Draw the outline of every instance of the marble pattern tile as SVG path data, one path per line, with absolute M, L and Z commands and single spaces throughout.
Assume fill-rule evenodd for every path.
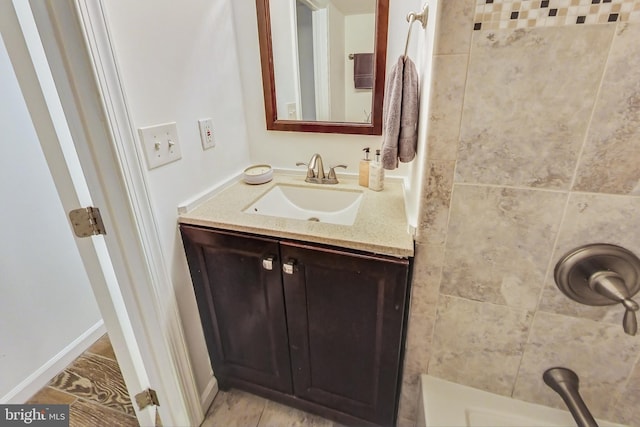
M 438 245 L 434 245 L 416 244 L 414 263 L 413 268 L 411 290 L 411 300 L 410 315 L 422 315 L 435 316 L 436 309 L 439 292 L 440 279 L 442 268 L 444 261 L 444 246 Z
M 640 360 L 638 360 L 624 388 L 619 391 L 614 397 L 609 409 L 609 414 L 606 419 L 618 419 L 623 423 L 633 426 L 640 426 Z
M 564 408 L 562 401 L 556 393 L 543 383 L 542 375 L 545 370 L 554 366 L 563 366 L 576 372 L 580 379 L 580 392 L 595 417 L 604 418 L 612 415 L 607 412 L 612 396 L 622 387 L 631 371 L 640 351 L 640 337 L 631 337 L 625 334 L 620 327 L 584 319 L 578 319 L 555 314 L 538 312 L 535 316 L 530 335 L 518 374 L 513 396 L 519 399 L 559 408 Z M 615 415 L 611 421 L 620 422 Z
M 448 0 L 439 2 L 439 21 L 437 27 L 435 54 L 450 54 L 469 53 L 471 35 L 473 28 L 473 21 L 475 10 L 475 0 L 457 0 L 455 1 Z
M 466 80 L 468 61 L 468 54 L 459 54 L 457 55 L 438 55 L 434 56 L 429 116 L 428 135 L 428 158 L 435 160 L 456 160 L 457 152 Z
M 267 402 L 257 427 L 333 427 L 334 423 L 319 416 L 310 414 L 272 401 Z
M 435 318 L 427 314 L 420 314 L 412 313 L 409 321 L 406 345 L 405 348 L 405 356 L 398 417 L 412 420 L 416 419 L 419 380 L 421 374 L 428 372 L 428 365 L 431 353 L 433 331 L 435 323 Z
M 558 240 L 551 258 L 553 267 L 568 252 L 585 244 L 598 243 L 608 243 L 622 246 L 640 256 L 640 198 L 628 196 L 597 194 L 572 193 L 569 199 L 564 221 L 558 234 Z M 624 310 L 619 305 L 599 307 L 594 307 L 583 305 L 569 299 L 560 292 L 556 285 L 551 268 L 545 281 L 545 285 L 539 308 L 540 310 L 577 317 L 582 317 L 620 325 Z
M 440 299 L 434 337 L 432 355 L 429 365 L 428 373 L 441 378 L 503 395 L 510 395 L 516 376 L 532 318 L 532 313 L 503 306 L 444 296 Z
M 461 126 L 456 182 L 478 183 L 556 189 L 569 189 L 592 110 L 615 26 L 611 25 L 536 28 L 498 31 L 474 31 Z
M 596 105 L 592 122 L 588 132 L 585 148 L 580 162 L 574 189 L 592 192 L 640 195 L 640 168 L 638 164 L 640 160 L 640 42 L 640 24 L 621 24 L 614 38 L 601 89 Z
M 214 427 L 218 426 L 233 427 L 256 427 L 267 404 L 267 400 L 263 398 L 241 391 L 233 389 L 227 392 L 219 391 L 201 426 L 202 427 Z
M 538 302 L 551 252 L 567 197 L 565 193 L 535 190 L 515 189 L 456 184 L 454 189 L 440 293 L 481 301 L 489 302 L 526 310 L 534 310 Z
M 416 241 L 421 243 L 438 244 L 444 244 L 446 237 L 449 210 L 455 165 L 455 161 L 447 161 L 429 160 L 427 163 L 426 182 L 423 187 L 419 223 Z

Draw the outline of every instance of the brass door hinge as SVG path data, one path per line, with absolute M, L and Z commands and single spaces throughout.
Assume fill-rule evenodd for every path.
M 69 217 L 75 234 L 79 237 L 89 237 L 95 235 L 105 235 L 106 231 L 101 216 L 99 209 L 94 207 L 87 207 L 85 208 L 76 209 L 69 212 Z
M 149 388 L 135 395 L 135 399 L 138 406 L 140 410 L 142 410 L 151 405 L 160 406 L 158 399 L 157 394 L 155 390 Z

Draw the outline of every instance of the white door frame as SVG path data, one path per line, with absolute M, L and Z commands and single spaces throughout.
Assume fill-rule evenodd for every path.
M 11 1 L 0 1 L 0 29 L 65 212 L 85 205 L 88 201 L 86 189 L 93 204 L 101 209 L 107 235 L 75 240 L 79 250 L 131 396 L 149 387 L 157 390 L 160 403 L 159 411 L 164 425 L 198 425 L 204 417 L 188 355 L 174 291 L 158 239 L 157 227 L 148 194 L 142 160 L 136 150 L 118 74 L 100 1 L 55 1 L 29 0 L 74 144 L 70 152 L 57 133 L 14 6 Z M 134 403 L 140 425 L 154 425 L 156 409 L 139 410 Z M 86 180 L 84 184 L 78 181 L 78 164 Z

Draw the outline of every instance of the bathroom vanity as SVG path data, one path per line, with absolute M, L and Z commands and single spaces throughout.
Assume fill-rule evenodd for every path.
M 244 211 L 274 186 L 291 185 L 313 190 L 315 186 L 303 182 L 304 177 L 279 175 L 271 183 L 256 187 L 239 182 L 180 218 L 180 227 L 212 365 L 221 389 L 236 387 L 351 425 L 394 425 L 397 412 L 413 246 L 413 240 L 407 231 L 401 184 L 392 182 L 382 193 L 372 192 L 344 179 L 333 191 L 361 191 L 362 198 L 354 223 L 348 226 L 252 214 Z

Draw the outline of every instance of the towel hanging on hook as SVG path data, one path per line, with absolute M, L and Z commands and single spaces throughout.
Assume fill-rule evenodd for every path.
M 409 26 L 406 41 L 404 53 L 405 58 L 407 55 L 408 47 L 410 39 L 412 25 L 415 21 L 419 21 L 421 24 L 423 29 L 425 29 L 427 24 L 428 18 L 428 6 L 426 3 L 421 13 L 410 12 L 407 16 L 407 21 L 409 22 Z

